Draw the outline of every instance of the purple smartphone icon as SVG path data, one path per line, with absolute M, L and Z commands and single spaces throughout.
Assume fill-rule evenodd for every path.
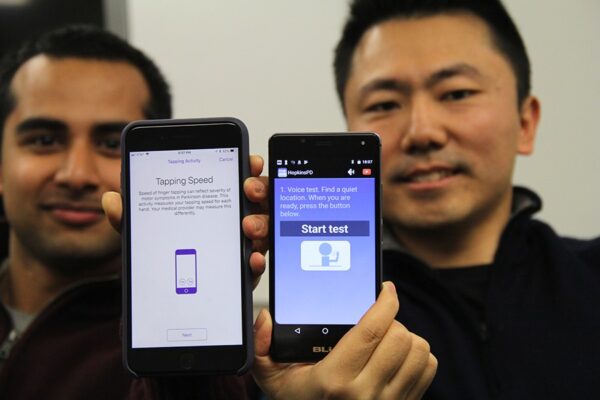
M 195 294 L 197 291 L 197 257 L 195 249 L 177 249 L 175 253 L 175 272 L 176 294 Z

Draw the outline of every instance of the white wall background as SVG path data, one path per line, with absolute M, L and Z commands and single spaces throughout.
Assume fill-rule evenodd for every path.
M 272 0 L 128 0 L 129 39 L 157 61 L 173 87 L 175 117 L 235 116 L 246 122 L 251 135 L 251 152 L 267 156 L 267 138 L 275 132 L 344 130 L 345 126 L 335 93 L 332 69 L 332 53 L 346 15 L 346 0 L 312 0 L 294 1 Z M 539 215 L 563 234 L 584 237 L 600 235 L 600 102 L 600 2 L 596 0 L 527 0 L 504 0 L 523 35 L 531 57 L 533 73 L 533 90 L 542 100 L 542 118 L 535 155 L 518 161 L 515 182 L 535 189 L 544 198 L 544 211 Z M 256 304 L 266 303 L 268 296 L 266 278 L 254 294 Z

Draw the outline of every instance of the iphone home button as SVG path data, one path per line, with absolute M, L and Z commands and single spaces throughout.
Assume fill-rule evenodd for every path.
M 181 355 L 180 360 L 180 364 L 181 368 L 185 370 L 189 370 L 193 367 L 194 361 L 194 354 L 190 353 L 185 353 Z

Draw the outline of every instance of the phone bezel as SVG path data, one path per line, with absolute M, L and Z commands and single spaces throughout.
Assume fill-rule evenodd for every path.
M 252 317 L 252 275 L 249 268 L 248 260 L 252 244 L 245 236 L 241 228 L 241 222 L 244 216 L 248 214 L 248 203 L 243 191 L 244 180 L 249 176 L 248 134 L 245 125 L 239 119 L 228 118 L 149 120 L 132 122 L 123 130 L 121 143 L 122 149 L 122 172 L 121 177 L 124 215 L 123 222 L 123 283 L 124 363 L 127 369 L 137 376 L 154 376 L 211 374 L 232 373 L 241 374 L 250 368 L 253 360 Z M 131 303 L 131 231 L 129 186 L 129 153 L 139 151 L 176 150 L 221 148 L 238 147 L 239 181 L 239 221 L 240 225 L 241 285 L 242 345 L 180 347 L 132 348 Z
M 275 204 L 274 181 L 277 175 L 276 159 L 330 158 L 332 148 L 337 150 L 336 156 L 353 155 L 358 159 L 362 157 L 374 159 L 375 197 L 375 242 L 376 246 L 375 263 L 374 300 L 379 293 L 381 286 L 381 182 L 380 175 L 381 143 L 378 135 L 370 132 L 354 132 L 350 133 L 283 133 L 273 135 L 269 141 L 269 174 L 270 188 L 269 199 L 271 207 Z M 276 317 L 275 275 L 277 267 L 275 263 L 275 211 L 272 207 L 270 218 L 270 237 L 271 249 L 269 253 L 270 271 L 270 310 L 273 320 L 273 330 L 270 354 L 274 360 L 282 362 L 314 362 L 323 358 L 353 325 L 308 325 L 304 324 L 292 325 L 278 323 Z M 296 328 L 301 328 L 301 336 L 294 332 Z M 328 328 L 328 333 L 323 335 L 323 328 Z M 332 164 L 332 170 L 340 167 Z

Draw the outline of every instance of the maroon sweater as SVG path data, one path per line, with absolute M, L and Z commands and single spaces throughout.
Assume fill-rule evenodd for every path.
M 16 343 L 7 359 L 0 367 L 0 399 L 196 399 L 252 399 L 256 394 L 256 386 L 249 375 L 243 377 L 229 376 L 154 379 L 141 379 L 131 376 L 122 365 L 122 345 L 120 335 L 121 301 L 121 283 L 116 280 L 87 283 L 67 291 L 54 300 L 31 324 Z M 0 343 L 6 339 L 11 329 L 10 317 L 4 308 L 0 306 Z

